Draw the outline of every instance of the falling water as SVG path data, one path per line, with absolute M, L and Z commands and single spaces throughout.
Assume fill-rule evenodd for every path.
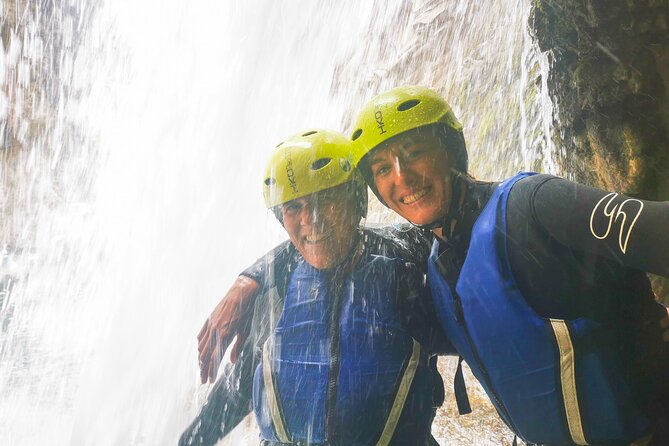
M 2 1 L 2 50 L 0 54 L 1 215 L 0 326 L 0 444 L 147 445 L 172 444 L 200 407 L 209 387 L 198 385 L 195 333 L 238 272 L 283 237 L 281 229 L 262 207 L 259 171 L 269 150 L 283 137 L 312 126 L 347 130 L 356 107 L 384 88 L 410 83 L 433 86 L 447 97 L 465 126 L 473 174 L 484 179 L 498 179 L 523 168 L 554 172 L 555 148 L 549 144 L 550 104 L 543 87 L 548 66 L 527 35 L 528 1 L 462 2 L 422 1 L 377 2 L 158 0 L 32 2 Z M 511 438 L 479 391 L 474 414 L 459 418 L 449 399 L 433 429 L 441 444 L 498 444 Z M 238 431 L 235 442 L 257 442 L 251 426 Z M 369 220 L 386 222 L 390 217 L 377 205 Z M 449 389 L 452 364 L 444 360 L 445 378 Z

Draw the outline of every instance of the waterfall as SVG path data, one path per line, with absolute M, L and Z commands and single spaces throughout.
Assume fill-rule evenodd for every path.
M 0 55 L 1 214 L 0 231 L 0 443 L 27 445 L 171 445 L 199 409 L 210 386 L 199 386 L 195 335 L 238 272 L 285 237 L 281 228 L 263 205 L 259 179 L 268 152 L 283 138 L 308 127 L 324 127 L 348 131 L 354 111 L 374 94 L 393 86 L 412 83 L 435 87 L 448 99 L 464 126 L 473 174 L 481 179 L 499 179 L 523 168 L 556 173 L 549 133 L 552 113 L 544 84 L 548 65 L 527 34 L 528 0 L 469 2 L 423 0 L 394 2 L 237 0 L 224 1 L 137 0 L 40 2 L 2 1 L 3 46 Z M 433 429 L 441 444 L 498 444 L 511 438 L 479 390 L 474 401 L 487 407 L 466 417 L 458 417 L 451 398 L 452 363 L 443 361 L 448 399 Z M 230 444 L 257 443 L 253 427 L 243 426 Z M 394 219 L 376 202 L 369 221 Z

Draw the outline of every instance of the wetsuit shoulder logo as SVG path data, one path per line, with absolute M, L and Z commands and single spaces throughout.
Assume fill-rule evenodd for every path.
M 641 201 L 636 199 L 626 199 L 622 202 L 614 203 L 619 194 L 615 193 L 609 193 L 602 198 L 594 207 L 590 217 L 590 231 L 595 238 L 602 240 L 609 236 L 614 223 L 619 224 L 618 243 L 620 249 L 625 255 L 630 236 L 645 204 Z M 594 222 L 596 218 L 603 216 L 606 226 L 606 230 L 602 233 L 596 230 Z

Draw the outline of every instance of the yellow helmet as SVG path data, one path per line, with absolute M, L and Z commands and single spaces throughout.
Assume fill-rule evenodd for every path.
M 450 106 L 439 94 L 432 90 L 421 86 L 402 86 L 385 92 L 375 97 L 366 104 L 358 114 L 351 137 L 353 144 L 353 162 L 356 167 L 360 160 L 370 151 L 386 140 L 410 130 L 439 123 L 444 124 L 451 135 L 449 148 L 455 155 L 455 169 L 463 172 L 467 172 L 467 154 L 462 133 L 462 126 L 455 116 Z
M 351 143 L 344 135 L 334 131 L 321 129 L 313 129 L 296 134 L 278 144 L 269 159 L 263 179 L 263 191 L 266 207 L 272 208 L 289 201 L 352 181 L 355 182 L 356 192 L 360 196 L 362 215 L 364 215 L 367 208 L 366 187 L 362 179 L 351 163 Z

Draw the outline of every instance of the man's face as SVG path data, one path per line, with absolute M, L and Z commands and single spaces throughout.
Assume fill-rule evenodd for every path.
M 394 137 L 381 145 L 369 154 L 369 164 L 372 176 L 379 194 L 390 208 L 412 223 L 420 225 L 429 224 L 445 216 L 450 204 L 452 193 L 450 178 L 452 164 L 445 148 L 441 147 L 440 139 L 431 132 L 413 130 Z
M 291 241 L 302 256 L 309 264 L 318 269 L 328 269 L 339 265 L 349 254 L 355 241 L 360 217 L 355 195 L 348 190 L 347 185 L 342 185 L 287 202 L 278 207 L 282 215 L 283 225 L 287 232 Z

